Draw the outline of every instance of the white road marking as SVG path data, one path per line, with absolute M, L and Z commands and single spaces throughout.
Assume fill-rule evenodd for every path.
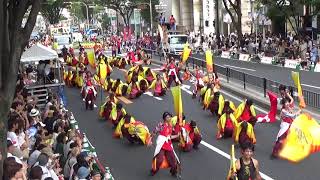
M 162 68 L 155 68 L 150 70 L 154 71 L 162 71 L 164 69 Z
M 152 97 L 153 96 L 151 92 L 149 91 L 146 92 L 142 94 L 144 94 Z
M 213 151 L 228 159 L 230 159 L 230 155 L 217 148 L 206 142 L 202 140 L 201 143 L 203 145 Z M 261 172 L 259 172 L 262 178 L 266 180 L 274 180 L 274 179 Z
M 189 89 L 191 88 L 189 87 L 191 86 L 182 84 L 181 87 L 182 90 L 191 95 L 193 94 Z
M 154 98 L 161 101 L 164 100 L 160 97 L 156 97 L 151 93 L 153 92 L 148 91 L 144 93 L 144 94 Z
M 164 100 L 160 97 L 158 97 L 154 96 L 155 99 L 160 100 Z
M 320 87 L 316 86 L 314 86 L 306 84 L 300 84 L 303 86 L 312 87 L 313 88 L 320 89 Z
M 228 67 L 232 67 L 233 68 L 245 70 L 250 71 L 257 71 L 253 69 L 243 68 L 235 66 L 231 66 L 231 65 L 224 64 L 224 66 Z

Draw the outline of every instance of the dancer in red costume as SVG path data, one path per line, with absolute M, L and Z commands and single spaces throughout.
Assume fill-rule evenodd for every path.
M 176 176 L 177 174 L 177 163 L 179 163 L 179 161 L 172 144 L 171 139 L 177 138 L 179 135 L 172 136 L 172 127 L 170 123 L 172 116 L 170 113 L 166 112 L 163 115 L 163 122 L 160 122 L 156 128 L 154 132 L 154 134 L 159 134 L 156 141 L 156 147 L 152 163 L 152 167 L 151 174 L 153 176 L 158 172 L 160 168 L 166 168 L 171 167 L 170 172 L 172 176 Z

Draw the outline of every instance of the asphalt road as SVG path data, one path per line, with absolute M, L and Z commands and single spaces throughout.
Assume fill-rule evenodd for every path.
M 238 60 L 234 60 L 217 57 L 213 60 L 217 66 L 228 67 L 234 70 L 255 76 L 268 79 L 268 80 L 275 81 L 280 83 L 289 85 L 294 86 L 293 82 L 291 78 L 291 71 L 295 69 L 293 69 L 272 65 L 262 64 L 242 61 Z M 320 73 L 316 72 L 300 71 L 300 79 L 304 90 L 306 90 L 320 94 L 320 80 L 319 82 Z M 205 60 L 205 56 L 201 54 L 193 54 L 192 57 Z M 192 59 L 188 61 L 192 64 Z M 157 56 L 153 56 L 153 58 L 158 58 Z
M 124 139 L 114 139 L 112 136 L 113 130 L 110 124 L 102 121 L 98 119 L 98 107 L 93 111 L 86 111 L 83 103 L 80 98 L 79 89 L 67 89 L 67 94 L 69 109 L 73 112 L 76 119 L 79 123 L 80 129 L 85 132 L 91 142 L 96 148 L 100 161 L 111 168 L 111 172 L 116 180 L 146 180 L 150 179 L 157 180 L 175 179 L 170 175 L 169 170 L 160 170 L 156 176 L 152 177 L 148 176 L 151 168 L 151 161 L 154 151 L 154 146 L 148 148 L 140 145 L 131 145 Z M 199 127 L 202 133 L 204 142 L 210 144 L 209 146 L 202 142 L 199 150 L 186 153 L 182 153 L 178 152 L 182 165 L 182 179 L 187 180 L 220 180 L 225 179 L 229 166 L 229 160 L 223 156 L 225 151 L 229 155 L 232 139 L 222 140 L 216 140 L 215 136 L 216 132 L 216 117 L 214 117 L 208 112 L 203 111 L 197 100 L 192 99 L 188 91 L 188 86 L 185 86 L 182 96 L 183 98 L 184 111 L 188 120 L 192 119 L 197 121 Z M 269 158 L 275 138 L 279 129 L 279 123 L 273 124 L 257 124 L 255 129 L 257 141 L 255 156 L 260 162 L 260 171 L 273 179 L 286 180 L 317 180 L 320 176 L 320 171 L 317 171 L 320 160 L 319 154 L 315 154 L 306 159 L 298 164 L 293 164 L 283 160 L 270 160 Z M 152 130 L 161 119 L 163 112 L 167 110 L 173 112 L 173 101 L 170 91 L 167 95 L 160 100 L 148 95 L 142 95 L 139 99 L 133 100 L 133 104 L 125 104 L 126 110 L 138 120 L 143 122 Z M 225 98 L 233 101 L 238 105 L 240 99 L 229 94 L 224 94 Z M 115 78 L 119 77 L 123 78 L 123 72 L 115 69 L 111 76 Z M 97 105 L 101 105 L 100 96 L 98 93 Z M 236 149 L 236 157 L 239 157 L 239 149 Z M 216 153 L 217 148 L 223 152 Z M 259 109 L 256 113 L 262 113 Z M 186 85 L 191 85 L 187 81 Z

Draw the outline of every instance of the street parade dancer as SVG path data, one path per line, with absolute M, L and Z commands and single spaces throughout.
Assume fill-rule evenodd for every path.
M 224 98 L 220 93 L 219 91 L 213 94 L 213 97 L 208 106 L 208 108 L 213 115 L 215 114 L 218 118 L 219 116 L 219 112 L 222 111 L 224 104 Z
M 137 98 L 141 96 L 142 92 L 140 88 L 140 86 L 137 78 L 133 78 L 131 82 L 128 86 L 127 93 L 129 99 L 133 99 Z
M 218 130 L 216 135 L 217 139 L 224 138 L 228 138 L 233 136 L 235 128 L 237 128 L 237 125 L 238 123 L 236 119 L 233 114 L 233 110 L 229 107 L 228 107 L 224 114 L 219 118 L 217 125 Z
M 92 80 L 87 80 L 86 84 L 85 93 L 85 98 L 84 96 L 86 111 L 89 107 L 92 111 L 94 107 L 97 107 L 94 102 L 96 98 L 97 92 L 91 81 Z
M 259 170 L 259 165 L 258 160 L 254 159 L 253 156 L 254 150 L 254 146 L 251 142 L 247 142 L 241 146 L 241 151 L 242 157 L 241 157 L 235 161 L 235 166 L 234 170 L 231 170 L 228 175 L 227 180 L 236 180 L 234 179 L 241 180 L 262 180 Z
M 184 152 L 188 152 L 192 150 L 193 147 L 193 149 L 197 149 L 200 147 L 198 147 L 202 139 L 202 137 L 199 129 L 197 126 L 195 121 L 191 120 L 190 122 L 181 127 L 181 135 L 180 139 L 179 146 Z
M 151 175 L 153 176 L 158 172 L 160 168 L 169 168 L 170 166 L 170 172 L 172 176 L 176 176 L 177 174 L 177 164 L 180 163 L 180 162 L 174 150 L 171 140 L 172 139 L 179 137 L 179 135 L 172 135 L 172 127 L 170 123 L 172 116 L 169 112 L 164 112 L 163 115 L 163 122 L 160 122 L 155 129 L 153 133 L 154 134 L 158 134 L 158 136 L 156 140 L 156 146 L 153 159 L 152 162 L 152 166 Z
M 157 74 L 156 77 L 155 81 L 154 79 L 150 86 L 150 89 L 154 90 L 153 91 L 154 96 L 164 96 L 166 93 L 166 87 L 167 89 L 165 82 L 164 82 L 159 74 Z
M 203 75 L 199 69 L 197 65 L 195 71 L 194 87 L 193 91 L 192 98 L 196 98 L 197 95 L 204 86 L 204 83 L 202 79 L 203 77 Z
M 280 129 L 277 135 L 277 138 L 271 155 L 271 159 L 279 157 L 278 156 L 278 154 L 281 149 L 283 142 L 287 135 L 290 127 L 295 118 L 301 113 L 301 109 L 298 110 L 294 112 L 294 110 L 288 98 L 283 98 L 281 102 L 282 103 L 282 107 L 280 115 L 281 120 Z
M 254 144 L 256 143 L 256 139 L 253 127 L 251 124 L 245 121 L 241 121 L 243 122 L 238 123 L 237 127 L 235 128 L 233 138 L 235 143 L 240 145 L 240 146 L 246 143 L 246 142 L 250 142 L 250 143 Z
M 248 122 L 253 126 L 254 126 L 257 120 L 256 117 L 256 113 L 255 108 L 251 99 L 246 99 L 245 101 L 240 104 L 237 108 L 236 112 L 235 113 L 235 117 L 238 121 L 239 122 L 245 121 Z
M 174 59 L 170 59 L 170 63 L 169 63 L 167 72 L 168 78 L 168 83 L 167 87 L 170 88 L 172 82 L 174 81 L 176 84 L 176 86 L 180 84 L 180 81 L 178 75 L 177 68 L 175 64 Z
M 122 104 L 121 103 L 117 103 L 116 106 L 113 106 L 111 112 L 109 119 L 110 119 L 114 127 L 115 128 L 118 124 L 121 119 L 127 114 L 125 109 L 124 109 Z

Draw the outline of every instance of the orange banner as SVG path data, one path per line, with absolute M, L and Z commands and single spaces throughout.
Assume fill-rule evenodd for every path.
M 211 50 L 207 50 L 205 54 L 206 56 L 207 71 L 208 73 L 212 73 L 213 71 L 213 56 Z

